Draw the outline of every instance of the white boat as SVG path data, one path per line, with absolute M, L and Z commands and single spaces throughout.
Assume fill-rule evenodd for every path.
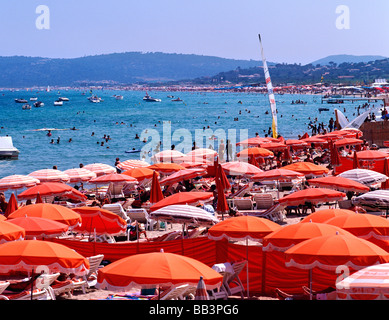
M 28 103 L 28 101 L 24 99 L 15 99 L 15 102 L 18 103 Z
M 25 110 L 30 110 L 31 109 L 31 105 L 27 104 L 26 104 L 22 106 L 22 109 Z
M 145 97 L 143 97 L 143 100 L 149 102 L 161 102 L 161 99 L 154 98 L 148 95 L 147 91 Z
M 44 105 L 44 103 L 40 101 L 38 101 L 34 103 L 34 107 L 43 107 Z
M 0 158 L 3 159 L 18 159 L 18 155 L 20 151 L 15 147 L 13 146 L 12 137 L 7 136 L 3 136 L 1 137 L 0 138 Z
M 31 96 L 30 101 L 37 101 L 38 98 L 36 97 L 32 97 Z
M 123 96 L 121 95 L 114 95 L 116 100 L 123 100 Z
M 63 101 L 57 100 L 55 101 L 54 102 L 54 106 L 62 106 L 63 105 Z
M 93 103 L 99 103 L 103 100 L 99 97 L 94 95 L 94 96 L 89 97 L 88 100 Z
M 69 101 L 69 98 L 63 97 L 59 97 L 59 99 L 57 100 L 62 101 Z

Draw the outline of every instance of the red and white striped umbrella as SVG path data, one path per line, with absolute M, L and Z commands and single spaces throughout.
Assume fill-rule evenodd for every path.
M 75 168 L 71 169 L 68 169 L 63 172 L 69 176 L 69 181 L 67 181 L 73 183 L 78 182 L 83 182 L 88 181 L 96 177 L 97 176 L 96 173 L 93 172 L 89 170 L 82 168 Z
M 197 286 L 195 294 L 195 300 L 210 300 L 206 288 L 204 281 L 202 276 L 200 276 L 200 279 Z
M 59 170 L 53 169 L 43 169 L 32 172 L 28 175 L 32 177 L 38 179 L 41 183 L 46 182 L 68 182 L 69 180 L 69 176 L 63 172 Z
M 37 179 L 27 175 L 10 175 L 0 179 L 0 190 L 3 191 L 11 189 L 13 190 L 20 189 L 22 188 L 35 186 L 35 185 L 40 183 L 41 182 Z
M 83 168 L 91 171 L 95 173 L 96 173 L 97 176 L 102 176 L 100 175 L 115 173 L 116 171 L 116 169 L 114 167 L 107 164 L 99 163 L 92 163 L 94 164 L 89 164 L 84 166 Z
M 150 166 L 151 165 L 147 162 L 142 160 L 134 160 L 130 159 L 119 163 L 116 167 L 124 171 L 125 171 L 137 168 L 141 168 Z
M 103 175 L 90 180 L 89 179 L 89 183 L 100 184 L 108 184 L 112 182 L 113 183 L 138 183 L 138 180 L 135 178 L 127 175 L 121 174 L 113 173 L 111 174 Z
M 175 159 L 183 157 L 185 155 L 181 152 L 176 150 L 163 150 L 163 151 L 156 153 L 152 158 L 153 162 L 173 162 Z
M 161 180 L 160 183 L 161 185 L 170 184 L 176 183 L 180 181 L 191 179 L 196 177 L 201 176 L 207 173 L 207 170 L 203 168 L 191 168 L 193 169 L 188 169 L 180 170 Z
M 192 157 L 197 158 L 201 158 L 211 160 L 213 160 L 214 157 L 218 155 L 218 153 L 214 150 L 206 148 L 198 148 L 200 149 L 195 149 L 187 153 L 186 155 Z

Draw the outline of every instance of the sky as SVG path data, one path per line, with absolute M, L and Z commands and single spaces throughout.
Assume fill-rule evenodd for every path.
M 3 1 L 0 10 L 0 56 L 10 56 L 17 55 L 56 58 L 71 58 L 92 55 L 134 51 L 196 54 L 236 59 L 261 60 L 258 34 L 261 34 L 265 54 L 268 61 L 283 63 L 298 63 L 305 64 L 330 55 L 340 54 L 389 56 L 389 43 L 387 33 L 389 29 L 389 0 L 383 0 L 192 0 L 38 0 Z M 43 11 L 35 11 L 39 5 L 45 5 L 49 10 L 49 20 L 41 20 Z M 37 21 L 45 22 L 49 29 L 37 29 Z

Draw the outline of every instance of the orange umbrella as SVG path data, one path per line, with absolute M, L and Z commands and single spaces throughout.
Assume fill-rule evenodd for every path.
M 68 182 L 69 180 L 69 176 L 61 171 L 60 170 L 52 169 L 43 169 L 32 172 L 28 175 L 32 177 L 38 179 L 41 183 L 46 182 Z
M 44 218 L 36 217 L 22 217 L 18 218 L 8 219 L 9 222 L 22 228 L 25 230 L 26 239 L 31 239 L 36 238 L 38 239 L 54 237 L 58 236 L 67 231 L 70 227 L 66 224 L 62 223 L 52 220 Z
M 338 227 L 322 223 L 311 222 L 309 223 L 298 223 L 285 226 L 280 228 L 269 234 L 264 237 L 263 244 L 263 251 L 279 251 L 283 252 L 287 250 L 293 246 L 303 241 L 316 237 L 327 235 L 333 235 L 337 232 L 340 234 L 349 234 L 348 232 Z
M 25 229 L 21 227 L 15 225 L 7 221 L 0 221 L 0 242 L 1 244 L 6 242 L 19 240 L 23 240 L 25 237 Z
M 355 212 L 350 210 L 344 209 L 322 209 L 310 214 L 302 220 L 299 222 L 302 223 L 311 222 L 324 223 L 328 220 L 332 218 L 344 215 L 352 214 L 356 214 Z
M 207 172 L 207 170 L 203 168 L 193 168 L 191 169 L 186 169 L 180 170 L 176 172 L 161 180 L 160 183 L 161 185 L 172 184 L 176 183 L 180 181 L 186 180 L 205 175 Z
M 39 203 L 43 203 L 43 201 L 41 197 L 39 191 L 36 198 L 35 204 Z
M 150 202 L 151 204 L 155 204 L 159 202 L 164 199 L 164 196 L 162 192 L 160 184 L 158 178 L 158 174 L 155 170 L 153 173 L 152 182 L 150 193 Z
M 314 204 L 327 202 L 341 200 L 347 195 L 342 192 L 338 191 L 329 189 L 319 188 L 309 188 L 302 190 L 298 191 L 283 197 L 279 199 L 279 202 L 287 206 L 293 206 L 303 204 L 306 202 L 309 202 Z
M 144 181 L 146 179 L 151 179 L 153 176 L 154 170 L 144 167 L 140 167 L 138 168 L 134 168 L 126 171 L 121 174 L 128 175 L 135 178 L 140 182 Z M 159 174 L 157 171 L 157 176 L 159 176 Z
M 256 174 L 262 172 L 262 170 L 255 166 L 245 162 L 234 161 L 230 162 L 222 163 L 221 165 L 223 169 L 227 175 L 238 176 L 251 176 Z
M 89 267 L 88 259 L 77 253 L 75 250 L 71 249 L 64 245 L 42 240 L 26 240 L 22 241 L 16 241 L 5 243 L 0 246 L 0 273 L 7 273 L 13 271 L 25 271 L 29 272 L 33 269 L 41 268 L 42 266 L 47 267 L 52 273 L 59 272 L 69 274 L 73 274 L 81 276 L 87 274 Z
M 148 168 L 154 170 L 161 173 L 170 174 L 180 170 L 186 169 L 185 168 L 175 163 L 156 163 L 146 168 Z
M 345 192 L 350 191 L 361 193 L 369 192 L 371 188 L 358 182 L 350 179 L 337 176 L 325 176 L 327 177 L 322 177 L 308 180 L 309 185 L 323 187 L 327 188 L 334 189 Z
M 230 188 L 231 187 L 228 181 L 220 164 L 217 164 L 216 173 L 216 177 L 215 179 L 218 197 L 217 200 L 217 204 L 216 211 L 221 214 L 222 214 L 222 218 L 224 219 L 224 215 L 225 213 L 229 213 L 229 207 L 226 198 L 225 194 L 225 190 Z
M 260 144 L 265 143 L 271 142 L 275 139 L 271 138 L 255 137 L 251 138 L 249 138 L 240 142 L 239 142 L 235 145 L 252 146 L 257 146 L 257 148 Z
M 365 150 L 356 152 L 357 154 L 358 160 L 363 161 L 368 161 L 383 160 L 389 158 L 389 154 L 388 153 L 376 150 Z
M 359 169 L 360 167 L 359 160 L 357 154 L 357 152 L 354 152 L 353 157 L 353 169 Z
M 267 149 L 258 147 L 251 147 L 253 148 L 248 148 L 243 150 L 238 153 L 237 152 L 237 157 L 240 158 L 263 157 L 261 158 L 270 158 L 274 157 L 274 153 L 271 151 Z
M 303 141 L 309 144 L 314 143 L 314 144 L 323 145 L 328 144 L 328 142 L 324 139 L 314 136 L 310 137 L 304 139 L 300 139 Z
M 217 272 L 203 263 L 195 259 L 172 253 L 166 253 L 162 251 L 135 255 L 120 259 L 99 270 L 98 274 L 96 287 L 100 289 L 116 290 L 123 291 L 138 287 L 143 288 L 154 288 L 157 286 L 163 286 L 167 287 L 187 284 L 196 286 L 201 275 L 208 290 L 209 289 L 217 288 L 221 285 L 223 277 Z
M 231 185 L 221 165 L 219 164 L 218 163 L 216 174 L 216 178 L 219 179 L 220 179 L 221 184 L 223 188 L 221 188 L 225 191 L 229 190 L 231 187 Z
M 283 150 L 287 148 L 287 145 L 282 143 L 274 142 L 270 142 L 268 143 L 263 143 L 260 145 L 262 149 L 263 148 L 270 150 L 278 151 Z
M 63 206 L 53 204 L 43 203 L 39 203 L 22 207 L 12 213 L 8 218 L 9 219 L 28 216 L 29 217 L 40 217 L 49 219 L 63 223 L 69 226 L 74 226 L 81 223 L 81 217 L 79 214 L 72 210 Z
M 213 197 L 213 193 L 211 192 L 179 192 L 165 198 L 159 201 L 150 207 L 150 210 L 153 211 L 157 210 L 168 205 L 181 204 L 197 205 L 200 201 L 205 201 L 209 200 Z
M 341 161 L 339 153 L 337 149 L 334 145 L 332 141 L 331 141 L 329 145 L 330 151 L 330 158 L 331 164 L 333 167 L 338 166 L 341 164 Z
M 38 194 L 45 197 L 48 196 L 65 196 L 71 199 L 78 200 L 86 200 L 86 196 L 79 191 L 72 187 L 63 183 L 55 182 L 47 182 L 35 186 L 28 189 L 19 194 L 17 198 L 25 200 L 37 198 Z
M 309 145 L 308 144 L 308 143 L 304 141 L 296 139 L 289 139 L 285 142 L 288 147 L 298 148 L 302 148 Z
M 278 169 L 274 169 L 262 172 L 255 175 L 250 178 L 253 181 L 260 181 L 283 180 L 288 180 L 305 177 L 304 176 L 304 174 L 296 171 L 280 168 Z
M 90 182 L 87 183 L 96 184 L 100 184 L 119 183 L 136 183 L 138 182 L 136 178 L 127 175 L 115 173 L 110 173 L 112 174 L 107 174 L 99 176 L 88 181 Z
M 14 193 L 12 193 L 8 202 L 8 204 L 4 214 L 6 218 L 7 217 L 10 215 L 10 214 L 18 209 L 18 204 L 15 196 Z
M 117 235 L 125 233 L 127 229 L 127 224 L 125 220 L 120 217 L 116 214 L 104 209 L 97 207 L 79 207 L 77 208 L 71 209 L 81 215 L 82 223 L 80 226 L 76 226 L 73 230 L 83 233 L 87 233 L 91 234 L 95 232 L 96 234 L 103 235 Z
M 307 176 L 312 175 L 316 176 L 321 175 L 327 174 L 329 171 L 327 168 L 319 165 L 316 165 L 310 162 L 296 162 L 282 167 L 282 169 L 286 169 L 299 172 L 302 173 Z
M 338 148 L 342 146 L 351 145 L 359 145 L 363 144 L 363 140 L 352 138 L 344 138 L 335 142 L 334 141 L 334 146 Z

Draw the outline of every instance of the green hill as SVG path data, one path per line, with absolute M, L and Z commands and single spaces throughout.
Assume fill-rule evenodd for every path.
M 373 55 L 364 55 L 360 56 L 352 55 L 332 55 L 327 57 L 311 62 L 312 65 L 318 65 L 316 64 L 325 65 L 329 65 L 331 61 L 332 62 L 337 64 L 346 63 L 356 63 L 365 62 L 365 63 L 373 61 L 378 60 L 386 59 L 388 57 Z

